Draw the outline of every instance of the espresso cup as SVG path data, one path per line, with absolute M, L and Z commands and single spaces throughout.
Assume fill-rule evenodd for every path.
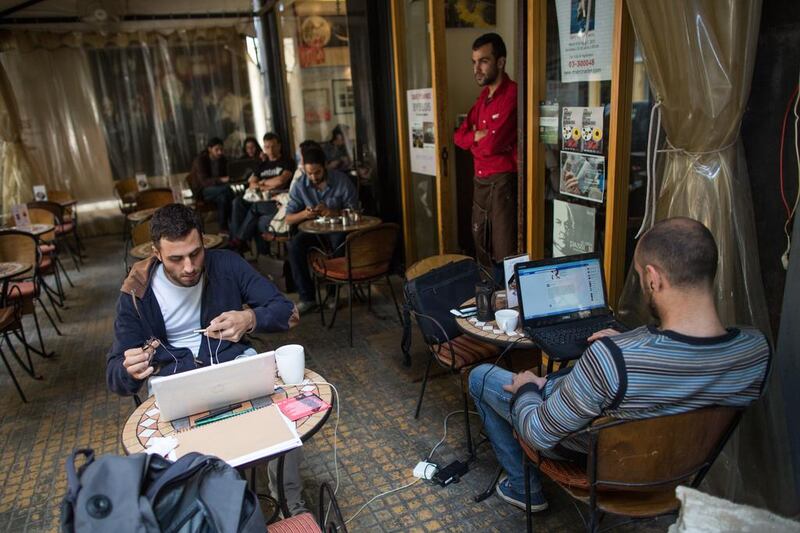
M 300 345 L 292 344 L 279 347 L 275 352 L 275 359 L 279 375 L 285 384 L 299 384 L 304 380 L 305 360 L 304 348 Z
M 515 331 L 518 325 L 519 315 L 517 311 L 510 309 L 502 309 L 495 312 L 495 320 L 499 328 L 503 330 L 508 335 Z

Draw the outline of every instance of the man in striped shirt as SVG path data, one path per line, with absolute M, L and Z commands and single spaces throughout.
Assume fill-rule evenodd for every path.
M 507 474 L 496 488 L 499 498 L 520 508 L 525 508 L 522 450 L 513 435 L 513 429 L 530 445 L 549 457 L 576 460 L 585 459 L 586 443 L 566 436 L 585 427 L 600 415 L 626 419 L 640 419 L 680 413 L 711 405 L 743 406 L 758 398 L 763 390 L 770 361 L 770 348 L 763 334 L 753 328 L 725 328 L 721 322 L 715 307 L 714 282 L 717 264 L 717 247 L 709 230 L 699 222 L 686 218 L 674 218 L 659 222 L 641 238 L 634 255 L 634 264 L 644 296 L 660 326 L 644 326 L 626 333 L 606 329 L 590 337 L 591 345 L 572 369 L 540 377 L 529 371 L 514 374 L 493 365 L 481 365 L 470 373 L 470 389 L 497 457 Z M 548 507 L 535 471 L 531 480 L 534 512 Z

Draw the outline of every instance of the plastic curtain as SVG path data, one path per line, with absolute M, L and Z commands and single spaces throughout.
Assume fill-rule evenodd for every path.
M 12 154 L 2 157 L 4 212 L 12 202 L 31 200 L 31 186 L 40 182 L 49 188 L 69 190 L 81 203 L 113 199 L 113 180 L 142 173 L 155 178 L 153 185 L 168 186 L 183 178 L 190 168 L 193 159 L 211 137 L 222 137 L 228 156 L 239 157 L 243 139 L 254 131 L 244 40 L 240 30 L 214 28 L 165 32 L 143 32 L 102 35 L 88 33 L 0 32 L 0 61 L 9 76 L 11 96 L 19 111 L 22 142 L 33 166 L 33 172 L 25 172 L 21 158 Z M 97 213 L 86 213 L 99 219 L 94 232 L 106 232 L 116 228 Z M 119 216 L 115 208 L 104 217 Z M 7 139 L 5 126 L 0 138 Z
M 102 126 L 96 100 L 90 88 L 92 80 L 84 52 L 79 49 L 62 48 L 57 50 L 5 51 L 0 58 L 9 78 L 22 123 L 22 140 L 33 164 L 37 178 L 36 183 L 28 182 L 30 174 L 20 186 L 20 201 L 32 200 L 32 185 L 41 183 L 52 189 L 69 190 L 79 200 L 95 200 L 111 197 L 112 183 Z
M 135 42 L 125 47 L 108 47 L 87 50 L 93 73 L 95 92 L 100 104 L 114 179 L 128 177 L 143 172 L 150 176 L 165 176 L 188 171 L 193 159 L 212 137 L 222 137 L 227 152 L 236 157 L 240 155 L 242 143 L 248 132 L 254 131 L 243 39 L 232 30 L 222 39 L 194 39 L 187 31 L 173 36 L 153 35 L 145 43 Z
M 761 8 L 761 1 L 717 0 L 628 0 L 628 6 L 635 31 L 640 42 L 651 85 L 660 104 L 661 122 L 666 139 L 659 151 L 650 192 L 653 202 L 649 208 L 650 222 L 676 216 L 686 216 L 703 222 L 716 237 L 720 257 L 716 285 L 717 307 L 725 325 L 753 324 L 769 335 L 769 324 L 760 271 L 749 180 L 739 133 L 741 119 L 748 99 L 756 50 Z M 788 508 L 785 473 L 780 458 L 788 455 L 780 387 L 772 378 L 765 398 L 752 406 L 707 478 L 708 489 L 729 499 L 744 501 L 780 511 Z M 632 268 L 619 303 L 622 319 L 632 324 L 652 321 Z
M 33 170 L 21 140 L 20 129 L 20 122 L 16 102 L 9 81 L 3 68 L 0 63 L 0 193 L 2 197 L 2 213 L 10 213 L 11 206 L 21 201 L 22 192 L 27 186 L 35 181 Z

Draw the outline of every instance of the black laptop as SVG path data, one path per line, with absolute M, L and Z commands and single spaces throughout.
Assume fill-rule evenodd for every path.
M 228 174 L 232 183 L 246 181 L 256 170 L 261 162 L 257 159 L 238 159 L 240 160 L 228 161 Z
M 579 358 L 589 345 L 587 338 L 597 331 L 608 328 L 626 332 L 628 328 L 616 321 L 606 303 L 606 291 L 601 261 L 597 254 L 583 254 L 564 257 L 517 263 L 514 268 L 518 283 L 518 295 L 524 333 L 552 358 L 561 360 Z

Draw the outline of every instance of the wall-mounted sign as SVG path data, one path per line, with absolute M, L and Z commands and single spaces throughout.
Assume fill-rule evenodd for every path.
M 407 91 L 408 118 L 410 143 L 411 172 L 436 176 L 436 160 L 433 107 L 433 90 L 429 88 Z
M 557 17 L 559 32 L 562 79 L 563 83 L 587 81 L 611 80 L 611 61 L 614 5 L 614 0 L 557 0 Z

